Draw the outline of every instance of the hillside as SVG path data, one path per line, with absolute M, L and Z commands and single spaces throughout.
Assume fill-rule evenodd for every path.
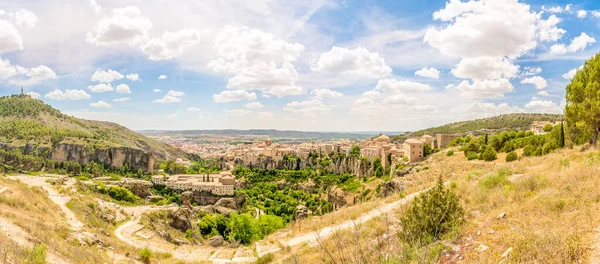
M 498 116 L 480 119 L 457 122 L 436 127 L 429 128 L 402 135 L 397 135 L 392 138 L 395 140 L 405 139 L 408 136 L 421 136 L 427 134 L 445 134 L 462 133 L 483 134 L 481 133 L 499 132 L 507 130 L 528 130 L 531 124 L 535 121 L 559 121 L 564 119 L 564 115 L 550 114 L 538 114 L 521 113 L 517 114 L 506 114 Z
M 0 142 L 11 147 L 22 147 L 26 145 L 44 148 L 48 148 L 60 143 L 80 145 L 93 149 L 112 147 L 124 147 L 143 150 L 153 154 L 157 157 L 163 159 L 185 158 L 188 154 L 183 151 L 168 145 L 151 139 L 117 124 L 109 122 L 86 120 L 68 116 L 39 100 L 26 96 L 13 96 L 0 97 Z
M 237 130 L 228 129 L 226 130 L 192 130 L 170 131 L 161 131 L 153 130 L 139 131 L 145 134 L 152 135 L 184 135 L 188 136 L 207 135 L 215 135 L 236 137 L 251 136 L 268 136 L 280 139 L 312 139 L 317 140 L 340 139 L 366 139 L 373 135 L 368 134 L 333 132 L 311 132 L 287 130 L 263 129 Z

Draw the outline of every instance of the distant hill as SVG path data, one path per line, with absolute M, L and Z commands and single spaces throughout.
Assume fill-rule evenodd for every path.
M 0 97 L 0 143 L 7 146 L 20 147 L 27 145 L 45 148 L 51 148 L 54 144 L 63 143 L 81 145 L 93 149 L 108 147 L 124 147 L 143 150 L 163 159 L 185 158 L 190 154 L 166 144 L 154 140 L 114 123 L 81 119 L 68 116 L 41 101 L 26 95 L 20 96 L 14 95 Z
M 236 130 L 232 129 L 225 130 L 184 130 L 176 131 L 154 130 L 150 130 L 138 131 L 148 135 L 154 134 L 175 135 L 217 135 L 237 137 L 246 136 L 268 136 L 279 139 L 301 139 L 305 140 L 310 139 L 320 140 L 337 139 L 365 139 L 373 136 L 375 134 L 359 133 L 329 132 L 310 132 L 286 130 L 264 129 Z
M 431 135 L 438 134 L 445 134 L 464 133 L 479 134 L 500 132 L 506 130 L 528 130 L 531 124 L 535 121 L 559 121 L 564 119 L 564 115 L 550 114 L 530 114 L 523 113 L 519 114 L 506 114 L 498 116 L 473 120 L 457 122 L 436 127 L 421 130 L 405 134 L 397 135 L 392 138 L 394 140 L 401 140 L 411 136 L 421 136 L 427 134 Z

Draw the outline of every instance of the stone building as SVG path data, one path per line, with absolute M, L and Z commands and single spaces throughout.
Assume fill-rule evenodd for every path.
M 225 171 L 218 174 L 190 175 L 190 174 L 171 175 L 165 182 L 165 187 L 180 191 L 206 191 L 218 196 L 230 196 L 234 195 L 235 176 L 234 178 L 230 171 Z
M 409 162 L 414 162 L 419 160 L 423 158 L 424 156 L 424 146 L 425 142 L 419 139 L 409 138 L 411 139 L 406 139 L 402 144 L 402 149 L 404 150 L 404 154 L 408 159 Z
M 436 144 L 436 148 L 441 149 L 445 148 L 450 142 L 458 138 L 462 137 L 463 136 L 459 134 L 439 134 L 437 135 Z

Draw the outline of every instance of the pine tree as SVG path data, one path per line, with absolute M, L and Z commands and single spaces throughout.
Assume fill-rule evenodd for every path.
M 596 145 L 598 139 L 598 135 L 600 131 L 600 100 L 598 95 L 600 94 L 600 52 L 584 63 L 583 68 L 578 71 L 566 88 L 566 102 L 565 113 L 567 124 L 569 128 L 569 133 L 574 133 L 569 137 L 573 139 L 580 135 L 575 134 L 575 131 L 579 131 L 578 134 L 590 134 L 589 144 Z

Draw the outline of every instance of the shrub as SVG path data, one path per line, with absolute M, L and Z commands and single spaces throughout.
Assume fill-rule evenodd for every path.
M 510 173 L 511 172 L 507 169 L 501 169 L 495 174 L 487 176 L 481 179 L 479 184 L 486 189 L 491 189 L 500 186 L 508 185 L 510 183 L 507 178 Z
M 467 157 L 468 160 L 474 160 L 479 158 L 479 156 L 476 152 L 470 151 L 472 152 L 468 152 Z
M 447 152 L 446 155 L 449 156 L 453 156 L 454 155 L 454 151 L 451 150 Z
M 411 204 L 404 215 L 401 219 L 401 223 L 403 230 L 400 236 L 407 243 L 414 246 L 419 246 L 433 242 L 452 231 L 456 231 L 464 220 L 464 211 L 460 204 L 458 199 L 452 190 L 445 188 L 441 180 L 431 189 L 419 195 Z
M 153 254 L 151 250 L 147 248 L 142 248 L 139 253 L 141 261 L 145 263 L 150 263 L 151 257 L 152 259 Z
M 256 260 L 256 264 L 265 264 L 273 262 L 275 258 L 273 254 L 271 253 L 269 253 L 260 257 Z
M 514 161 L 518 159 L 518 157 L 516 153 L 517 152 L 512 151 L 508 153 L 506 157 L 506 161 L 509 162 L 510 162 Z
M 485 161 L 493 161 L 497 159 L 497 155 L 496 151 L 493 147 L 489 146 L 488 145 L 483 153 L 482 153 L 480 158 L 484 160 Z
M 525 145 L 523 152 L 523 156 L 529 157 L 530 156 L 534 156 L 535 154 L 535 147 L 531 145 L 527 145 L 526 147 Z

